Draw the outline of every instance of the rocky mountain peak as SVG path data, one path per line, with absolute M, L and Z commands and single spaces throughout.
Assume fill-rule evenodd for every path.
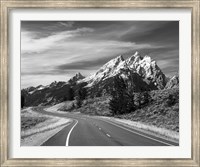
M 146 55 L 145 55 L 142 60 L 143 61 L 150 63 L 152 62 L 152 58 L 150 56 Z
M 137 50 L 133 55 L 129 57 L 126 61 L 127 64 L 131 64 L 135 62 L 137 60 L 135 59 L 140 60 L 142 59 L 142 58 L 139 52 Z
M 78 73 L 76 73 L 74 77 L 75 78 L 78 80 L 85 78 L 80 72 Z
M 88 87 L 89 87 L 95 84 L 108 78 L 114 77 L 116 75 L 121 75 L 125 78 L 129 78 L 125 75 L 129 75 L 131 73 L 136 73 L 149 84 L 151 84 L 154 89 L 158 88 L 159 89 L 163 89 L 166 83 L 165 82 L 165 76 L 157 65 L 155 61 L 149 56 L 147 55 L 143 57 L 141 55 L 137 50 L 134 54 L 125 60 L 124 59 L 122 55 L 119 56 L 113 59 L 112 59 L 104 65 L 94 74 L 84 79 L 84 82 L 88 82 Z
M 38 90 L 43 89 L 45 87 L 42 85 L 40 85 L 35 88 Z
M 120 61 L 124 61 L 124 59 L 122 55 L 120 55 L 116 58 Z
M 36 89 L 35 87 L 32 86 L 28 87 L 22 90 L 26 90 L 24 91 L 30 92 Z
M 112 59 L 104 65 L 103 65 L 101 69 L 104 69 L 110 67 L 108 68 L 113 68 L 117 66 L 122 62 L 124 61 L 124 59 L 122 55 L 120 55 L 117 57 Z
M 170 79 L 167 83 L 165 87 L 165 89 L 167 89 L 179 87 L 179 75 L 177 75 L 179 74 L 175 75 L 172 77 Z
M 139 55 L 139 52 L 137 50 L 133 56 L 135 57 Z
M 52 82 L 49 86 L 49 87 L 53 87 L 56 86 L 57 82 L 58 81 L 56 81 Z
M 76 82 L 85 78 L 80 72 L 78 73 L 76 73 L 75 76 L 74 76 L 68 80 L 68 83 L 72 85 L 75 84 L 76 84 Z

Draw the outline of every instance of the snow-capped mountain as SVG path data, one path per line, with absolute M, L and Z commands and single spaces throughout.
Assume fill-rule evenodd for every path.
M 38 85 L 40 86 L 34 87 L 33 86 L 23 89 L 26 90 L 27 93 L 32 94 L 36 91 L 39 90 L 41 90 L 45 88 L 46 87 L 42 85 Z
M 177 77 L 172 77 L 166 86 L 167 80 L 165 76 L 154 60 L 149 56 L 141 56 L 139 52 L 135 52 L 133 55 L 126 59 L 121 55 L 111 60 L 105 64 L 98 70 L 93 74 L 85 78 L 82 74 L 78 73 L 66 82 L 53 82 L 49 85 L 45 86 L 40 85 L 36 87 L 31 87 L 21 90 L 22 94 L 25 98 L 26 106 L 31 106 L 46 105 L 55 104 L 64 101 L 72 99 L 72 94 L 76 94 L 77 90 L 85 88 L 87 92 L 87 97 L 96 97 L 101 96 L 105 94 L 109 94 L 110 88 L 112 88 L 115 76 L 121 76 L 124 80 L 130 89 L 136 92 L 147 91 L 158 89 L 171 88 L 177 85 L 178 81 Z
M 77 81 L 84 78 L 80 73 L 78 73 L 67 82 L 66 82 L 58 81 L 60 82 L 55 81 L 50 84 L 45 86 L 41 85 L 40 85 L 36 87 L 29 87 L 21 90 L 21 95 L 24 96 L 25 100 L 26 106 L 31 106 L 44 105 L 55 104 L 64 101 L 69 100 L 71 97 L 70 93 L 68 93 L 72 91 L 72 85 L 76 90 L 76 86 L 75 86 Z
M 50 84 L 45 86 L 41 85 L 37 86 L 38 87 L 33 87 L 33 86 L 23 89 L 22 90 L 29 94 L 32 94 L 40 92 L 45 89 L 49 89 L 55 87 L 61 87 L 65 85 L 67 83 L 65 82 L 59 82 L 55 81 Z
M 87 87 L 89 87 L 99 82 L 100 81 L 102 81 L 106 79 L 114 76 L 120 73 L 122 68 L 122 70 L 126 69 L 126 64 L 124 64 L 124 60 L 122 56 L 121 55 L 111 60 L 101 67 L 97 72 L 90 76 L 82 80 L 82 82 L 86 82 L 88 83 Z
M 74 75 L 71 79 L 69 79 L 68 83 L 72 85 L 76 84 L 77 82 L 78 81 L 79 81 L 85 78 L 80 72 L 76 74 L 75 73 L 75 77 Z
M 136 53 L 124 61 L 124 59 L 121 55 L 111 60 L 100 68 L 97 72 L 90 76 L 82 80 L 82 82 L 86 82 L 88 83 L 87 87 L 91 87 L 99 83 L 97 82 L 103 81 L 109 78 L 113 77 L 117 75 L 121 75 L 124 78 L 128 78 L 128 77 L 131 73 L 135 73 L 139 75 L 149 86 L 159 89 L 163 89 L 165 86 L 165 76 L 157 65 L 155 61 L 151 59 L 151 57 L 150 56 L 146 56 L 142 57 L 138 52 L 134 52 Z
M 165 89 L 178 88 L 179 86 L 179 75 L 176 75 L 172 77 L 167 83 L 165 87 Z
M 27 92 L 31 92 L 35 90 L 35 87 L 32 86 L 28 87 L 22 90 L 25 90 Z

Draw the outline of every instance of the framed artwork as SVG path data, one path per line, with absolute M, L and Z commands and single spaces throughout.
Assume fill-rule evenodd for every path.
M 195 1 L 111 1 L 69 1 L 65 0 L 51 1 L 27 1 L 15 0 L 11 1 L 1 0 L 1 127 L 1 166 L 199 166 L 199 79 L 199 31 L 200 1 Z

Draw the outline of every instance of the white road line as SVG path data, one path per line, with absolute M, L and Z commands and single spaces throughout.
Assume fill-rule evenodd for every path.
M 105 134 L 109 137 L 112 137 L 108 134 Z
M 65 127 L 70 125 L 72 122 L 68 123 L 70 124 L 62 125 L 65 126 L 61 128 L 61 130 L 57 131 L 59 132 L 54 133 L 44 140 L 40 145 L 41 146 L 46 142 L 52 137 L 58 133 L 65 128 Z
M 155 139 L 153 138 L 139 133 L 131 130 L 123 127 L 114 123 L 109 122 L 101 119 L 98 120 L 101 120 L 108 123 L 116 126 L 121 128 L 122 129 L 126 130 L 132 133 L 137 134 L 146 138 L 156 141 L 160 143 L 165 144 L 169 146 L 176 146 L 159 140 L 157 139 Z M 95 119 L 97 119 L 96 117 Z
M 78 124 L 78 120 L 74 119 L 76 122 L 69 132 L 67 136 L 66 145 L 67 146 L 69 146 L 69 141 L 70 135 L 75 126 Z

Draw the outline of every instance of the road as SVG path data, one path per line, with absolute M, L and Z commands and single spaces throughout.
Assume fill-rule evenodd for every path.
M 40 114 L 41 112 L 44 114 L 70 118 L 73 120 L 72 123 L 64 128 L 52 137 L 42 144 L 42 146 L 176 146 L 179 144 L 168 141 L 164 139 L 149 135 L 146 134 L 140 131 L 135 130 L 130 127 L 111 121 L 105 118 L 101 118 L 93 116 L 89 116 L 81 114 L 63 113 L 50 113 L 40 109 Z

